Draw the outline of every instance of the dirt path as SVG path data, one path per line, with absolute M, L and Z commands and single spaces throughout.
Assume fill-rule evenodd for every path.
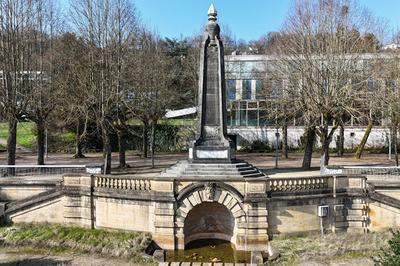
M 327 262 L 323 262 L 311 261 L 313 260 L 303 262 L 295 265 L 296 266 L 352 266 L 356 265 L 369 266 L 373 266 L 374 264 L 373 260 L 368 258 L 357 258 L 355 259 L 340 259 L 332 261 Z

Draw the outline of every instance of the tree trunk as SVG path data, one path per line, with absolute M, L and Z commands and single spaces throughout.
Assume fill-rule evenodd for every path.
M 37 132 L 37 164 L 40 165 L 44 165 L 45 145 L 45 136 L 46 138 L 45 131 L 45 122 L 41 119 L 40 119 L 36 122 Z
M 148 123 L 143 122 L 143 129 L 142 142 L 142 146 L 143 158 L 147 158 L 148 156 Z
M 73 158 L 85 158 L 84 154 L 83 153 L 83 147 L 81 139 L 82 131 L 82 127 L 80 121 L 77 121 L 76 126 L 75 143 L 75 150 L 76 150 L 74 155 Z
M 396 166 L 399 166 L 399 161 L 398 152 L 397 145 L 398 147 L 397 134 L 397 126 L 394 126 L 393 129 L 393 139 L 395 159 Z
M 316 136 L 315 127 L 308 127 L 306 128 L 305 129 L 305 144 L 304 148 L 305 148 L 303 160 L 302 165 L 302 169 L 307 170 L 311 168 L 312 155 L 313 153 L 314 144 Z
M 151 127 L 151 160 L 152 168 L 156 167 L 155 166 L 154 162 L 155 146 L 155 132 L 156 122 L 152 122 Z
M 15 165 L 16 159 L 16 145 L 17 127 L 17 123 L 18 123 L 17 119 L 13 118 L 12 119 L 8 121 L 9 125 L 8 131 L 7 148 L 7 154 L 8 152 L 7 160 L 7 164 L 10 165 Z M 13 168 L 8 168 L 8 175 L 12 177 L 15 173 L 15 169 Z
M 118 137 L 119 151 L 119 168 L 125 168 L 127 167 L 126 160 L 126 131 L 124 128 L 120 128 L 117 133 Z
M 328 134 L 329 129 L 328 126 L 328 122 L 326 122 L 323 128 L 322 133 L 321 139 L 322 151 L 323 161 L 323 165 L 328 165 L 329 161 L 329 146 L 330 142 Z
M 111 145 L 109 131 L 103 128 L 102 130 L 103 148 L 104 166 L 104 174 L 111 174 Z
M 288 158 L 288 132 L 287 121 L 286 118 L 283 124 L 282 131 L 282 157 L 286 159 Z
M 339 141 L 338 146 L 337 155 L 340 157 L 342 157 L 344 153 L 344 126 L 342 125 L 340 125 L 340 129 L 338 139 L 338 143 Z
M 8 154 L 7 161 L 8 165 L 15 165 L 16 157 L 16 145 L 17 127 L 17 123 L 18 123 L 17 119 L 14 118 L 10 120 L 9 121 L 8 135 L 7 144 L 7 150 Z
M 355 154 L 355 158 L 358 159 L 360 159 L 364 150 L 365 146 L 371 131 L 373 126 L 373 121 L 371 118 L 368 120 L 368 124 L 363 137 L 361 141 L 361 142 L 357 148 L 357 150 Z

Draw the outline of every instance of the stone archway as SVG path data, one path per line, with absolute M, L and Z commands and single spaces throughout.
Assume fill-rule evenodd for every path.
M 246 223 L 246 216 L 243 207 L 241 195 L 235 191 L 232 187 L 211 182 L 205 183 L 197 183 L 190 186 L 178 196 L 178 207 L 176 213 L 176 230 L 177 248 L 184 249 L 185 245 L 194 240 L 208 238 L 215 238 L 229 241 L 236 245 L 238 236 L 244 234 L 244 227 Z M 223 215 L 218 215 L 218 212 L 222 212 Z M 198 225 L 199 229 L 194 228 Z

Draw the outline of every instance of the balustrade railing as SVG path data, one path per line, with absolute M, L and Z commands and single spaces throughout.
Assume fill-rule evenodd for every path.
M 315 176 L 313 177 L 280 178 L 271 178 L 266 180 L 266 192 L 288 192 L 322 190 L 330 189 L 335 190 L 345 188 L 357 188 L 364 189 L 366 186 L 365 177 L 361 176 Z M 151 179 L 136 178 L 128 177 L 104 176 L 92 176 L 95 188 L 100 188 L 133 191 L 152 191 L 152 186 Z
M 267 191 L 275 192 L 280 191 L 280 192 L 301 191 L 328 188 L 328 179 L 333 177 L 304 177 L 300 178 L 283 178 L 271 179 L 267 181 Z
M 94 186 L 98 188 L 119 189 L 119 190 L 150 191 L 151 189 L 151 184 L 150 180 L 142 179 L 123 178 L 121 177 L 99 176 L 95 176 L 94 185 Z

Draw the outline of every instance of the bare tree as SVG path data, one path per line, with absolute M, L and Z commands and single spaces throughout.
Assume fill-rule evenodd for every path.
M 115 129 L 114 121 L 118 119 L 119 105 L 124 94 L 122 86 L 121 74 L 125 69 L 126 65 L 123 60 L 124 49 L 129 45 L 136 25 L 136 20 L 135 10 L 131 3 L 126 0 L 118 0 L 114 1 L 102 0 L 88 1 L 90 0 L 76 0 L 72 7 L 74 25 L 78 31 L 78 33 L 85 41 L 89 48 L 89 65 L 87 66 L 90 73 L 90 100 L 92 103 L 92 111 L 95 116 L 97 125 L 101 129 L 101 133 L 103 142 L 104 166 L 104 173 L 111 173 L 111 134 Z
M 333 134 L 343 118 L 344 114 L 358 116 L 358 110 L 353 106 L 354 99 L 358 97 L 358 93 L 352 81 L 365 82 L 371 74 L 363 68 L 360 72 L 360 65 L 356 62 L 362 62 L 362 52 L 376 52 L 378 47 L 378 41 L 373 34 L 375 23 L 366 9 L 360 7 L 353 1 L 342 0 L 336 1 L 332 0 L 320 1 L 295 1 L 286 21 L 279 39 L 278 52 L 280 56 L 278 67 L 280 74 L 288 78 L 288 89 L 298 110 L 302 112 L 302 117 L 305 124 L 306 140 L 306 146 L 311 148 L 314 141 L 313 132 L 318 135 L 322 146 L 323 164 L 329 164 L 329 147 Z M 305 169 L 310 166 L 312 152 L 307 152 L 303 162 Z
M 132 91 L 129 94 L 127 105 L 135 116 L 140 118 L 143 122 L 151 128 L 150 141 L 152 164 L 154 168 L 155 137 L 158 120 L 162 118 L 165 114 L 167 107 L 172 106 L 175 99 L 177 98 L 172 86 L 171 72 L 173 61 L 167 56 L 162 48 L 162 44 L 159 38 L 155 34 L 144 29 L 142 29 L 139 39 L 136 54 L 130 59 L 132 71 L 127 79 L 130 79 Z
M 392 146 L 395 156 L 396 167 L 399 165 L 398 146 L 398 135 L 400 123 L 400 93 L 399 89 L 400 79 L 400 54 L 398 49 L 394 49 L 381 54 L 381 58 L 378 61 L 374 69 L 380 78 L 377 82 L 378 86 L 376 95 L 374 99 L 374 103 L 382 114 L 382 118 L 385 118 L 391 132 L 390 136 Z
M 55 110 L 60 98 L 60 92 L 55 84 L 54 67 L 54 39 L 59 29 L 58 20 L 58 15 L 52 1 L 48 0 L 37 0 L 32 15 L 32 31 L 31 42 L 34 43 L 32 53 L 32 68 L 30 75 L 32 82 L 27 99 L 27 107 L 26 114 L 28 118 L 36 124 L 37 138 L 37 165 L 44 165 L 45 145 L 45 139 L 47 128 L 47 124 L 50 114 Z
M 48 2 L 44 0 L 34 0 L 30 1 L 18 0 L 5 0 L 0 2 L 0 59 L 1 77 L 0 103 L 2 116 L 8 121 L 9 127 L 9 133 L 7 143 L 8 157 L 7 162 L 11 165 L 15 164 L 16 148 L 17 122 L 22 116 L 27 114 L 27 107 L 28 101 L 37 84 L 44 80 L 47 75 L 41 70 L 44 70 L 44 49 L 47 44 L 44 37 L 49 35 L 49 30 L 47 22 L 50 21 L 51 14 L 44 12 L 44 7 Z M 39 163 L 43 162 L 39 155 Z
M 83 144 L 88 132 L 88 125 L 94 121 L 94 116 L 91 111 L 90 92 L 89 86 L 90 82 L 90 73 L 87 67 L 89 64 L 88 47 L 82 39 L 77 38 L 75 34 L 71 33 L 66 33 L 55 40 L 54 48 L 57 54 L 54 65 L 55 86 L 57 86 L 62 94 L 60 98 L 64 99 L 60 106 L 58 113 L 58 118 L 68 125 L 72 124 L 75 129 L 75 151 L 74 158 L 83 158 Z

